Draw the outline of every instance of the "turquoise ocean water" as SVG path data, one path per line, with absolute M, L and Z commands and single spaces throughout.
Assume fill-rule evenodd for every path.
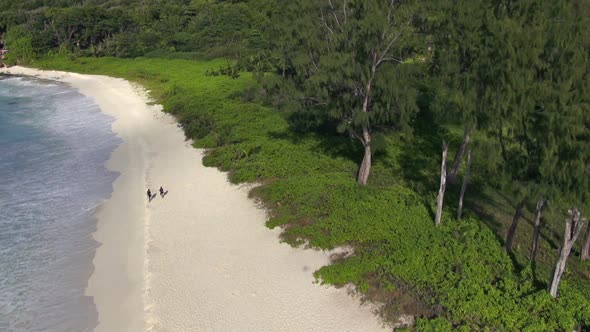
M 117 174 L 107 170 L 104 165 L 120 141 L 110 130 L 113 119 L 101 113 L 93 101 L 64 84 L 21 77 L 0 77 L 0 331 L 46 332 L 90 331 L 96 326 L 98 319 L 93 299 L 83 294 L 93 269 L 92 261 L 97 244 L 91 237 L 96 225 L 95 209 L 110 196 Z

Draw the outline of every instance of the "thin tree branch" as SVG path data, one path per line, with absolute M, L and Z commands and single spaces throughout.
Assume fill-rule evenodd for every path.
M 334 32 L 328 25 L 326 21 L 323 13 L 323 10 L 324 9 L 320 8 L 321 17 L 321 21 L 325 27 L 329 30 L 330 34 L 334 34 Z
M 394 57 L 385 57 L 387 58 L 382 58 L 382 62 L 391 61 L 395 61 L 400 63 L 404 63 L 403 62 L 401 59 Z
M 361 87 L 358 86 L 357 83 L 354 83 L 353 85 L 354 89 L 354 93 L 356 97 L 357 96 L 361 95 L 362 91 Z
M 378 67 L 383 61 L 384 57 L 388 54 L 389 50 L 393 44 L 397 41 L 402 34 L 409 26 L 413 20 L 412 17 L 401 29 L 395 37 L 390 41 L 385 49 L 381 54 L 378 61 L 376 62 L 375 67 Z
M 335 9 L 331 0 L 328 1 L 332 10 L 332 13 L 338 26 L 341 26 L 340 22 L 336 14 L 336 13 Z
M 357 139 L 361 142 L 364 147 L 366 146 L 366 144 L 363 138 L 359 135 L 356 132 L 353 128 L 349 127 L 348 130 L 351 136 Z M 349 120 L 349 124 L 351 121 L 352 120 Z
M 316 72 L 319 72 L 319 68 L 314 58 L 311 50 L 309 49 L 308 48 L 308 52 L 311 62 L 316 70 Z
M 395 0 L 390 0 L 390 2 L 388 10 L 387 19 L 388 25 L 391 25 L 391 16 L 393 5 Z M 382 34 L 382 39 L 385 39 L 386 35 L 386 30 L 388 29 L 384 29 L 383 33 Z
M 303 101 L 311 101 L 315 102 L 314 106 L 327 106 L 328 104 L 328 103 L 319 99 L 315 97 L 304 97 L 300 99 Z

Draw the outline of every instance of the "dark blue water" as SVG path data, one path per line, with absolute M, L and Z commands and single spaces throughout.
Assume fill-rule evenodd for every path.
M 107 170 L 104 165 L 120 141 L 110 130 L 113 119 L 101 113 L 92 100 L 63 84 L 26 78 L 12 77 L 0 79 L 0 331 L 57 331 L 92 331 L 98 321 L 93 299 L 84 295 L 88 279 L 93 270 L 92 261 L 97 244 L 91 237 L 96 228 L 95 209 L 110 196 L 117 174 Z

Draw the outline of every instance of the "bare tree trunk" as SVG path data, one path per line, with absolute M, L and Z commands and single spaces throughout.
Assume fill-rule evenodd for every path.
M 359 171 L 357 180 L 359 184 L 363 185 L 367 184 L 370 173 L 371 166 L 372 162 L 371 141 L 371 135 L 368 128 L 363 128 L 363 137 L 364 153 L 364 157 L 361 165 Z
M 371 134 L 370 129 L 367 125 L 363 125 L 363 131 L 361 139 L 365 150 L 364 152 L 364 156 L 359 172 L 357 182 L 362 185 L 366 185 L 368 180 L 372 163 L 371 140 Z M 369 113 L 370 109 L 371 94 L 372 86 L 372 82 L 376 69 L 376 64 L 374 64 L 371 69 L 371 74 L 365 86 L 363 105 L 362 112 L 365 113 Z M 376 63 L 376 52 L 373 59 L 374 63 Z
M 584 220 L 581 220 L 580 213 L 576 208 L 568 211 L 570 217 L 566 221 L 566 225 L 564 235 L 564 241 L 560 251 L 560 255 L 556 263 L 552 280 L 550 284 L 549 291 L 552 297 L 556 298 L 560 281 L 566 266 L 567 260 L 570 254 L 572 248 L 577 238 L 580 234 L 584 225 Z
M 582 248 L 581 255 L 581 260 L 586 260 L 590 259 L 590 223 L 587 227 L 586 238 L 584 244 Z
M 518 205 L 515 212 L 514 217 L 513 215 L 513 220 L 508 232 L 506 241 L 505 248 L 507 252 L 511 252 L 515 233 L 521 216 L 522 216 L 522 211 L 526 203 L 526 196 Z
M 459 203 L 457 215 L 457 219 L 460 220 L 462 216 L 462 214 L 464 195 L 467 187 L 469 176 L 472 158 L 471 150 L 468 150 L 467 159 L 467 166 L 466 173 L 464 177 L 463 182 L 461 189 Z
M 448 151 L 448 147 L 447 143 L 443 143 L 443 147 L 441 167 L 441 175 L 440 186 L 437 201 L 437 209 L 435 219 L 435 225 L 440 225 L 442 216 L 442 212 L 444 201 L 444 197 L 446 189 L 446 182 L 447 176 L 446 163 Z
M 473 127 L 465 127 L 464 135 L 462 143 L 454 159 L 453 165 L 451 170 L 448 175 L 447 181 L 453 185 L 456 181 L 457 177 L 462 159 L 469 144 L 473 130 Z
M 536 211 L 534 223 L 534 231 L 531 248 L 530 261 L 535 261 L 537 251 L 538 247 L 538 241 L 540 230 L 540 225 L 543 206 L 544 208 L 545 201 L 543 197 L 541 197 L 537 203 L 536 207 Z

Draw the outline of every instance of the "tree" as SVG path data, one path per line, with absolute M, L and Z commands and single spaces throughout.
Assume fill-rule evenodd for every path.
M 289 74 L 284 76 L 290 87 L 298 91 L 297 102 L 307 111 L 327 114 L 338 122 L 338 130 L 347 133 L 363 145 L 364 152 L 357 179 L 361 185 L 367 184 L 371 169 L 374 140 L 382 126 L 398 129 L 407 129 L 412 113 L 416 112 L 415 93 L 411 85 L 413 64 L 406 63 L 413 55 L 419 38 L 414 32 L 417 21 L 417 11 L 415 1 L 359 0 L 299 0 L 295 1 L 284 1 L 280 7 L 285 8 L 273 19 L 278 29 L 285 30 L 284 37 L 280 42 L 288 68 L 279 70 Z
M 439 191 L 437 199 L 437 209 L 435 217 L 435 225 L 440 225 L 442 217 L 442 211 L 444 203 L 444 196 L 446 191 L 447 173 L 446 161 L 447 162 L 448 147 L 447 143 L 443 143 L 442 152 L 441 171 L 441 175 Z
M 46 14 L 46 24 L 49 30 L 53 32 L 59 46 L 63 45 L 70 46 L 74 43 L 75 36 L 83 27 L 82 20 L 84 19 L 79 15 L 82 7 L 73 7 L 71 8 L 62 8 L 64 9 L 55 8 L 48 10 Z
M 5 46 L 8 50 L 6 61 L 9 64 L 23 65 L 27 64 L 36 57 L 31 42 L 32 38 L 30 33 L 20 26 L 14 26 L 7 33 Z
M 513 217 L 511 225 L 508 231 L 505 246 L 505 248 L 507 252 L 511 252 L 515 234 L 517 229 L 518 223 L 522 215 L 523 210 L 527 201 L 527 200 L 526 196 L 517 206 L 515 213 Z
M 588 171 L 585 167 L 588 161 L 587 132 L 587 103 L 584 96 L 588 91 L 584 76 L 587 72 L 588 54 L 581 45 L 580 38 L 584 25 L 580 15 L 576 13 L 575 6 L 563 3 L 539 3 L 535 1 L 522 1 L 506 7 L 502 24 L 496 26 L 494 34 L 500 42 L 493 50 L 502 61 L 502 69 L 494 75 L 499 83 L 495 88 L 503 92 L 500 98 L 485 102 L 495 109 L 496 137 L 501 149 L 507 188 L 517 191 L 519 201 L 506 239 L 506 250 L 511 251 L 520 216 L 528 198 L 543 195 L 552 200 L 559 197 L 570 197 L 569 205 L 581 205 L 589 187 L 587 181 Z M 531 259 L 535 254 L 538 231 L 543 204 L 538 204 Z
M 447 176 L 448 184 L 454 184 L 458 175 L 462 160 L 470 144 L 477 125 L 482 121 L 482 114 L 486 111 L 482 102 L 487 90 L 485 69 L 492 69 L 481 66 L 490 62 L 484 58 L 490 54 L 486 49 L 488 45 L 484 42 L 489 34 L 487 25 L 495 23 L 489 2 L 459 1 L 439 1 L 434 3 L 434 9 L 440 14 L 431 20 L 434 54 L 431 66 L 431 73 L 436 85 L 437 92 L 434 105 L 443 121 L 458 125 L 464 128 L 463 138 L 452 163 Z
M 433 4 L 437 15 L 430 20 L 430 27 L 433 37 L 433 55 L 431 63 L 430 72 L 436 92 L 433 106 L 441 122 L 463 127 L 463 139 L 446 174 L 445 185 L 440 187 L 438 198 L 438 207 L 443 206 L 444 192 L 447 186 L 455 184 L 465 153 L 470 149 L 476 129 L 484 131 L 495 125 L 499 108 L 490 106 L 489 100 L 502 98 L 503 89 L 499 89 L 496 80 L 498 73 L 503 71 L 502 62 L 495 50 L 502 42 L 498 32 L 504 23 L 501 11 L 494 11 L 493 1 L 476 2 L 464 0 L 458 1 L 438 1 Z M 458 218 L 462 214 L 464 196 L 468 182 L 464 181 L 461 190 Z M 438 211 L 434 221 L 441 219 Z
M 581 218 L 581 215 L 577 208 L 568 211 L 569 217 L 566 221 L 564 236 L 564 241 L 562 246 L 560 249 L 560 254 L 555 266 L 551 283 L 550 282 L 549 291 L 552 297 L 556 298 L 560 281 L 566 266 L 569 255 L 574 244 L 581 232 L 584 226 L 585 220 Z

